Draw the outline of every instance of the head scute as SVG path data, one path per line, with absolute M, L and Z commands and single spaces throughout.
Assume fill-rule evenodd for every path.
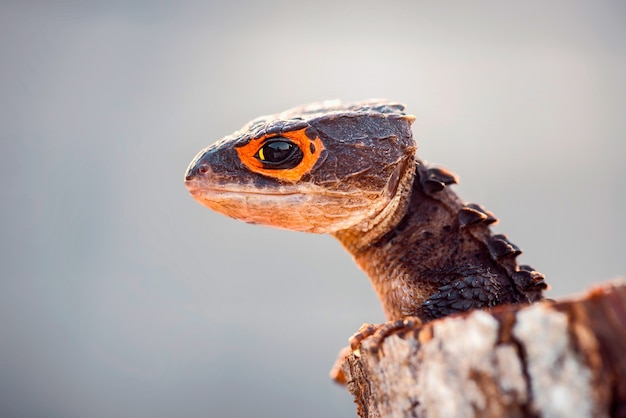
M 389 155 L 389 144 L 382 143 L 389 138 L 399 138 L 399 145 L 392 150 L 399 155 L 411 154 L 416 147 L 409 127 L 415 117 L 404 114 L 404 105 L 397 103 L 373 100 L 359 103 L 345 104 L 338 101 L 326 101 L 293 108 L 284 112 L 255 119 L 242 128 L 240 141 L 234 146 L 242 165 L 255 174 L 281 181 L 298 182 L 329 157 L 339 169 L 334 174 L 338 175 L 351 169 L 351 161 L 357 163 L 359 170 L 363 170 L 362 164 L 367 164 L 368 158 L 372 158 L 372 165 L 378 164 L 377 155 Z

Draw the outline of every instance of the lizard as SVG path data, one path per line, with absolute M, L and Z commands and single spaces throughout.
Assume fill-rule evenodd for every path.
M 493 234 L 489 227 L 497 221 L 495 216 L 481 206 L 461 200 L 450 186 L 458 182 L 458 177 L 447 169 L 429 164 L 416 156 L 417 145 L 410 126 L 416 118 L 404 112 L 404 105 L 384 100 L 369 100 L 355 103 L 328 101 L 301 106 L 276 114 L 257 118 L 198 153 L 186 170 L 185 183 L 191 195 L 200 203 L 224 215 L 250 223 L 312 233 L 327 233 L 337 238 L 369 278 L 381 302 L 386 318 L 393 322 L 415 317 L 422 323 L 456 313 L 505 304 L 531 303 L 541 300 L 547 287 L 544 276 L 529 265 L 517 265 L 516 258 L 522 251 L 503 234 Z

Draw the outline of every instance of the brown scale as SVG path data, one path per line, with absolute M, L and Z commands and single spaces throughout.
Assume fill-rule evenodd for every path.
M 529 266 L 519 266 L 515 259 L 522 251 L 503 235 L 492 235 L 489 226 L 498 220 L 479 205 L 465 203 L 448 187 L 457 182 L 456 176 L 445 169 L 430 167 L 415 156 L 416 146 L 410 127 L 414 117 L 405 114 L 403 105 L 378 100 L 346 105 L 336 102 L 327 102 L 305 106 L 254 120 L 237 132 L 200 152 L 187 169 L 186 184 L 195 199 L 218 212 L 248 222 L 301 231 L 332 234 L 340 241 L 370 278 L 389 321 L 413 317 L 427 321 L 454 313 L 512 303 L 528 303 L 540 300 L 547 286 L 542 275 Z

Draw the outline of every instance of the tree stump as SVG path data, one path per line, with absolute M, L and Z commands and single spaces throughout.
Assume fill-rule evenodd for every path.
M 422 325 L 408 322 L 388 328 L 384 335 L 379 333 L 366 338 L 349 352 L 342 364 L 342 372 L 349 391 L 354 395 L 360 417 L 626 417 L 626 283 L 619 282 L 596 287 L 580 298 L 554 302 L 544 302 L 528 306 L 512 305 L 447 317 Z

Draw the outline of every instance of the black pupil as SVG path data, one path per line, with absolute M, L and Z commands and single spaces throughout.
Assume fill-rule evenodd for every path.
M 263 146 L 263 153 L 266 161 L 275 163 L 280 162 L 284 160 L 289 157 L 292 152 L 294 145 L 288 142 L 282 141 L 276 141 L 267 144 Z
M 295 144 L 289 140 L 281 137 L 277 137 L 267 142 L 266 142 L 256 154 L 255 157 L 261 161 L 264 169 L 273 170 L 284 170 L 293 169 L 301 163 L 304 157 L 302 150 Z

